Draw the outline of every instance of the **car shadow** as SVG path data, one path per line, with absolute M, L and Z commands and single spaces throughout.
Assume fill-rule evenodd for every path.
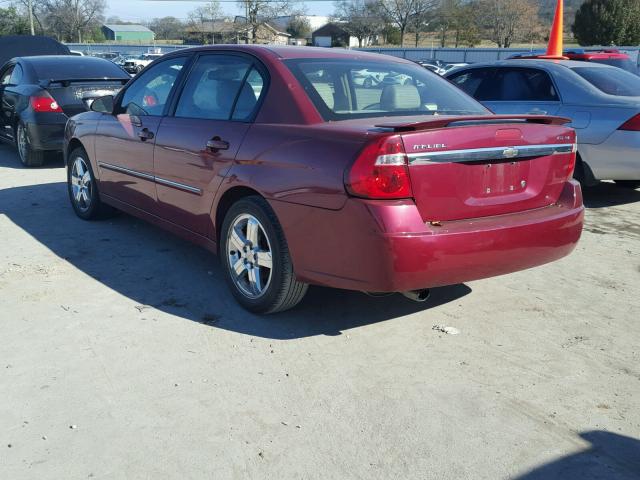
M 623 187 L 612 182 L 602 182 L 592 187 L 583 187 L 583 200 L 585 207 L 595 209 L 627 204 L 640 201 L 640 190 L 636 190 Z
M 25 167 L 20 161 L 15 151 L 14 147 L 3 141 L 0 141 L 0 167 L 15 169 L 40 169 L 59 168 L 64 167 L 64 159 L 62 153 L 49 154 L 47 158 L 41 167 Z
M 214 255 L 149 224 L 124 214 L 106 221 L 86 222 L 76 217 L 69 203 L 65 182 L 8 188 L 0 191 L 0 212 L 38 241 L 81 271 L 135 302 L 131 307 L 131 316 L 152 316 L 155 309 L 208 325 L 249 335 L 275 339 L 288 339 L 320 335 L 339 335 L 346 330 L 395 318 L 436 307 L 455 300 L 471 292 L 467 285 L 458 285 L 433 289 L 431 298 L 425 303 L 416 303 L 398 294 L 375 298 L 356 292 L 317 287 L 312 287 L 301 304 L 291 311 L 269 316 L 252 315 L 239 307 L 225 285 L 221 269 Z
M 578 435 L 591 444 L 590 448 L 543 465 L 513 479 L 514 480 L 594 480 L 599 479 L 623 480 L 640 479 L 640 440 L 607 431 L 586 431 Z

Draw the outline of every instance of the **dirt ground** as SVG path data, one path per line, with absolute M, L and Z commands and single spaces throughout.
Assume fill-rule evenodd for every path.
M 75 218 L 66 195 L 65 173 L 59 162 L 34 170 L 22 169 L 10 148 L 0 145 L 0 479 L 9 479 L 448 479 L 640 479 L 640 193 L 605 184 L 586 193 L 586 229 L 574 254 L 553 264 L 502 277 L 437 289 L 427 304 L 416 304 L 400 296 L 370 298 L 361 294 L 314 287 L 299 308 L 278 316 L 260 317 L 241 311 L 225 288 L 217 261 L 211 254 L 124 214 L 109 221 L 87 223 Z M 434 325 L 455 327 L 457 336 L 434 330 Z

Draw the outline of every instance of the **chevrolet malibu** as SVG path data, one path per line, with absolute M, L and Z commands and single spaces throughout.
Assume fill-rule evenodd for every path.
M 66 126 L 65 145 L 69 197 L 77 216 L 87 220 L 106 215 L 115 208 L 146 219 L 219 254 L 228 286 L 240 304 L 253 312 L 268 313 L 289 309 L 300 302 L 310 284 L 371 292 L 401 292 L 413 299 L 424 299 L 429 288 L 509 273 L 557 260 L 572 251 L 582 232 L 583 210 L 580 187 L 572 178 L 575 159 L 575 135 L 562 118 L 524 115 L 496 116 L 440 77 L 411 62 L 375 54 L 297 47 L 255 46 L 219 46 L 182 50 L 157 59 L 116 95 L 95 99 L 91 111 L 73 117 Z M 356 81 L 364 70 L 380 76 L 406 77 L 403 83 L 380 83 L 367 88 Z

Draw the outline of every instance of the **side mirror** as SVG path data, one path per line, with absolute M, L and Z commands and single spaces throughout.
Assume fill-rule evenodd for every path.
M 91 104 L 90 109 L 96 112 L 109 114 L 113 114 L 114 108 L 114 98 L 111 94 L 106 96 L 100 97 L 94 100 Z

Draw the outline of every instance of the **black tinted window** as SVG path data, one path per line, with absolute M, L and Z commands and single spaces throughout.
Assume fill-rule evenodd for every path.
M 8 85 L 10 82 L 14 67 L 10 67 L 8 68 L 2 72 L 0 80 L 0 84 L 3 85 Z
M 175 117 L 200 118 L 218 120 L 244 120 L 250 117 L 256 106 L 262 91 L 263 80 L 260 74 L 252 65 L 251 61 L 242 57 L 223 55 L 206 55 L 199 58 L 191 72 L 178 102 Z
M 495 100 L 510 101 L 557 101 L 558 99 L 555 89 L 549 75 L 545 71 L 537 69 L 519 68 L 503 68 L 498 70 L 494 82 L 499 86 Z
M 127 89 L 124 94 L 121 101 L 121 109 L 130 114 L 139 115 L 149 115 L 158 116 L 162 115 L 165 106 L 172 88 L 181 70 L 186 62 L 187 57 L 177 57 L 159 63 L 150 68 L 136 78 Z
M 463 94 L 459 90 L 437 75 L 417 65 L 392 62 L 369 62 L 350 59 L 346 60 L 326 59 L 287 60 L 286 64 L 298 79 L 309 97 L 325 120 L 333 120 L 404 115 L 473 114 L 489 114 L 487 110 L 471 98 Z
M 574 67 L 571 69 L 598 89 L 606 94 L 618 96 L 640 96 L 640 77 L 618 68 L 612 68 Z
M 491 68 L 479 68 L 469 70 L 453 75 L 450 79 L 452 83 L 464 91 L 464 92 L 480 101 L 488 100 L 495 96 L 495 85 L 491 84 L 491 79 L 495 70 Z
M 35 71 L 36 77 L 40 80 L 48 80 L 52 79 L 61 80 L 65 80 L 106 78 L 127 78 L 127 74 L 119 67 L 113 63 L 107 60 L 90 57 L 64 56 L 60 56 L 48 57 L 44 56 L 29 59 L 29 62 Z

